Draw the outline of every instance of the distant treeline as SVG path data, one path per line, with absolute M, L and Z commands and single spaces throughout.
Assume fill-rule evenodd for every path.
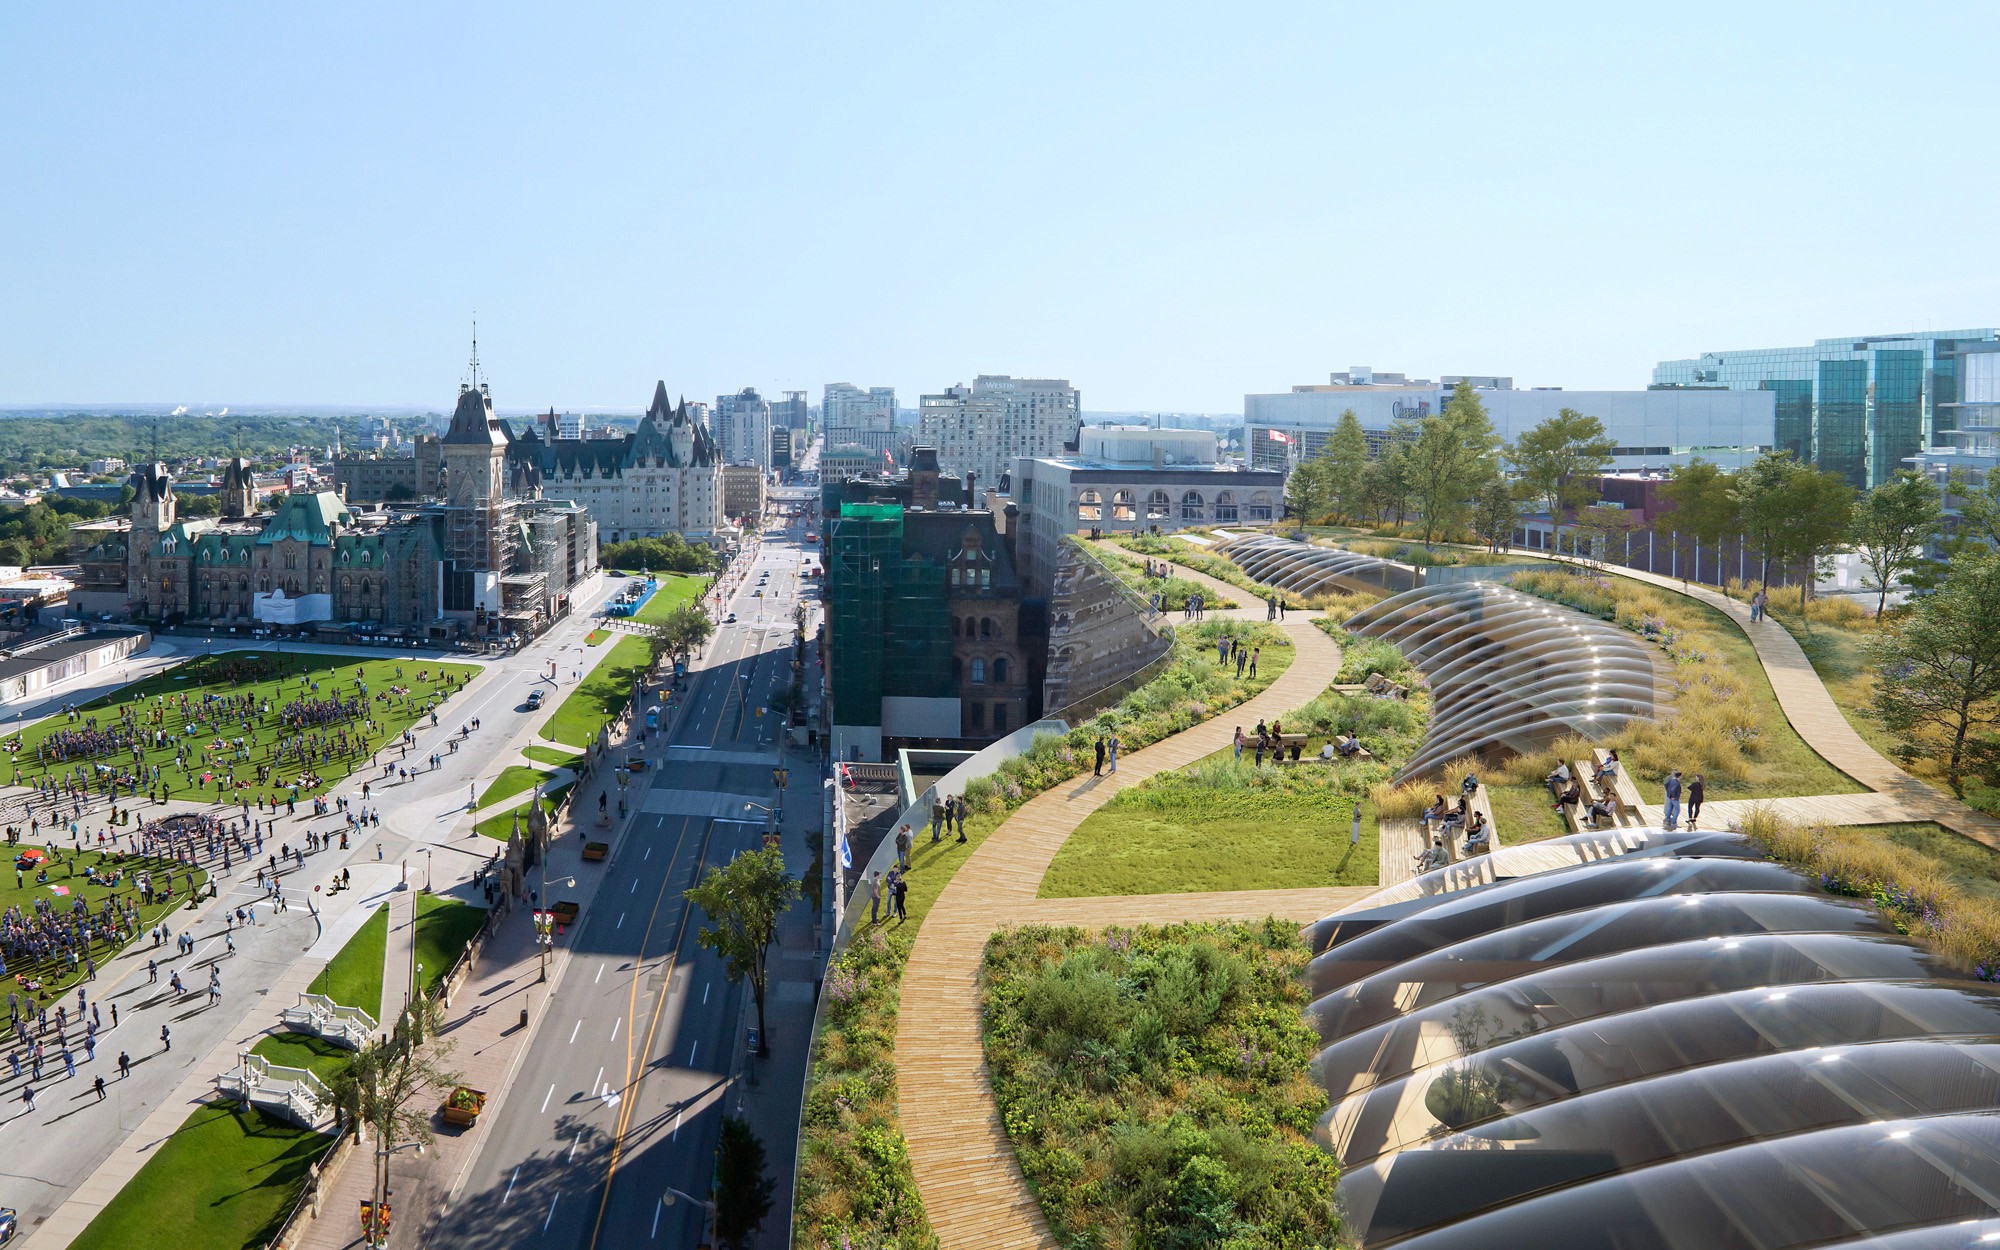
M 240 454 L 256 459 L 301 446 L 323 447 L 339 438 L 345 446 L 358 451 L 373 445 L 373 438 L 382 428 L 382 417 L 282 416 L 124 416 L 81 413 L 62 417 L 37 416 L 0 419 L 0 474 L 10 475 L 79 467 L 94 459 L 113 456 L 135 463 L 150 460 L 156 452 L 163 459 Z M 423 417 L 399 416 L 388 419 L 407 439 L 424 426 Z

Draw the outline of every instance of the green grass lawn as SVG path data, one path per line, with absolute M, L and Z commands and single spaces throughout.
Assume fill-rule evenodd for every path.
M 310 992 L 326 995 L 343 1006 L 359 1007 L 380 1021 L 383 993 L 383 976 L 388 926 L 388 907 L 384 903 L 343 946 L 311 984 Z
M 416 959 L 423 969 L 423 992 L 434 995 L 473 937 L 485 922 L 486 910 L 480 906 L 436 895 L 419 895 L 417 902 L 414 942 Z
M 137 903 L 136 871 L 151 870 L 156 887 L 161 883 L 166 862 L 130 856 L 121 861 L 94 851 L 76 852 L 47 841 L 37 844 L 24 840 L 14 853 L 32 847 L 53 845 L 55 854 L 46 869 L 49 881 L 38 885 L 34 868 L 16 875 L 0 867 L 0 914 L 17 905 L 25 915 L 34 913 L 36 900 L 44 900 L 62 910 L 81 898 L 95 913 L 109 897 Z M 16 959 L 7 964 L 8 980 L 0 981 L 0 990 L 16 987 L 23 976 L 43 982 L 40 1000 L 49 1001 L 89 975 L 86 966 L 72 972 L 56 959 L 31 965 Z M 140 904 L 141 922 L 136 942 L 148 941 L 144 934 L 164 916 L 184 907 L 190 897 L 183 868 L 173 872 L 174 894 L 171 903 Z M 109 872 L 122 871 L 122 879 L 117 887 L 92 883 L 85 878 L 86 868 L 101 867 L 107 881 Z M 101 967 L 117 950 L 109 942 L 97 942 L 92 948 Z M 207 880 L 206 871 L 194 870 L 195 886 L 198 891 Z M 60 887 L 68 893 L 57 894 L 54 887 Z
M 276 1064 L 310 1069 L 324 1082 L 331 1086 L 352 1060 L 355 1053 L 323 1039 L 307 1034 L 284 1032 L 266 1036 L 252 1047 L 252 1052 Z
M 187 797 L 201 774 L 212 769 L 220 777 L 233 765 L 240 787 L 228 792 L 230 799 L 281 798 L 293 793 L 285 787 L 308 771 L 322 779 L 318 785 L 298 788 L 298 797 L 317 794 L 344 779 L 378 747 L 428 715 L 428 707 L 445 701 L 461 679 L 470 680 L 479 670 L 472 665 L 380 658 L 352 662 L 346 657 L 310 653 L 230 651 L 201 657 L 82 706 L 82 715 L 102 729 L 115 728 L 128 708 L 137 719 L 145 765 L 159 765 L 162 778 L 175 797 Z M 273 745 L 300 732 L 281 724 L 283 709 L 295 701 L 357 698 L 361 683 L 368 687 L 367 716 L 374 720 L 373 730 L 364 730 L 358 721 L 345 727 L 351 740 L 364 739 L 355 753 L 308 763 L 272 757 Z M 59 715 L 28 727 L 15 740 L 13 780 L 21 782 L 90 765 L 97 760 L 123 768 L 131 764 L 130 748 L 89 759 L 37 760 L 36 749 L 46 738 L 86 727 Z M 241 718 L 205 714 L 203 698 L 208 695 L 252 696 L 271 705 L 269 714 L 255 713 L 247 733 Z M 250 758 L 234 761 L 234 748 L 212 749 L 213 741 L 245 738 Z M 189 748 L 187 772 L 174 767 L 176 741 Z M 159 748 L 150 745 L 154 729 L 167 730 L 170 740 Z M 260 784 L 255 776 L 259 765 L 271 766 L 271 778 Z M 184 719 L 179 701 L 184 694 L 190 701 L 190 715 Z M 390 694 L 391 687 L 408 688 L 409 695 Z M 212 798 L 217 792 L 213 783 L 203 791 Z
M 504 842 L 511 836 L 516 815 L 520 816 L 524 830 L 528 812 L 528 805 L 524 803 L 486 818 L 476 824 L 475 829 L 480 835 Z M 544 793 L 542 802 L 545 810 L 553 815 L 562 797 L 570 788 L 572 783 L 566 783 Z
M 647 671 L 652 657 L 648 638 L 625 634 L 598 665 L 571 691 L 540 731 L 541 737 L 576 747 L 587 747 L 595 740 L 601 728 L 621 712 L 629 701 L 633 682 Z
M 564 768 L 576 768 L 581 766 L 585 757 L 580 754 L 540 745 L 531 745 L 523 749 L 523 754 L 532 760 Z
M 1041 884 L 1040 897 L 1064 897 L 1247 890 L 1374 884 L 1378 878 L 1377 833 L 1372 815 L 1365 810 L 1361 841 L 1350 845 L 1351 821 L 1358 797 L 1324 784 L 1324 766 L 1307 764 L 1257 770 L 1247 764 L 1239 770 L 1209 766 L 1155 777 L 1142 786 L 1122 792 L 1086 819 L 1058 852 Z
M 1488 792 L 1499 844 L 1508 844 L 1539 840 L 1569 833 L 1561 817 L 1554 811 L 1552 798 L 1544 787 L 1526 784 L 1488 786 Z
M 660 587 L 633 619 L 646 623 L 656 623 L 664 620 L 670 613 L 683 604 L 697 600 L 707 589 L 712 579 L 704 575 L 660 574 Z
M 610 631 L 600 628 L 590 630 L 586 637 L 586 644 L 590 646 L 598 646 L 610 636 Z
M 1933 822 L 1861 826 L 1846 831 L 1879 838 L 1920 853 L 1935 864 L 1955 884 L 1968 893 L 1989 900 L 2000 900 L 2000 852 Z
M 226 1250 L 265 1246 L 298 1198 L 310 1165 L 335 1139 L 264 1115 L 256 1110 L 238 1112 L 232 1102 L 217 1100 L 196 1111 L 158 1149 L 71 1245 L 78 1250 Z
M 510 765 L 491 783 L 477 801 L 478 808 L 483 808 L 532 789 L 537 783 L 546 783 L 554 777 L 553 771 L 532 768 L 521 765 Z

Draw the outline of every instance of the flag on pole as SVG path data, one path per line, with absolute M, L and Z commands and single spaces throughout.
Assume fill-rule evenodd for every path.
M 1289 436 L 1276 429 L 1272 429 L 1266 428 L 1266 435 L 1269 440 L 1288 444 L 1293 441 Z

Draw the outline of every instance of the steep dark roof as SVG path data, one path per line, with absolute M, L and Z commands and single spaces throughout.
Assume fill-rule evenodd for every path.
M 545 440 L 533 427 L 512 439 L 508 447 L 508 461 L 531 460 L 545 479 L 574 477 L 597 478 L 621 476 L 625 470 L 645 461 L 658 461 L 670 467 L 707 467 L 719 463 L 718 449 L 705 427 L 693 419 L 684 400 L 677 407 L 669 400 L 662 381 L 657 384 L 653 400 L 634 433 L 617 440 Z M 676 440 L 686 442 L 686 452 L 676 449 Z
M 967 545 L 967 530 L 977 533 L 979 546 L 990 560 L 994 572 L 989 590 L 1003 592 L 1019 589 L 1019 582 L 1007 549 L 997 531 L 993 514 L 981 511 L 906 511 L 903 515 L 903 551 L 906 556 L 921 556 L 939 564 L 949 564 Z
M 505 445 L 509 440 L 504 424 L 495 417 L 490 396 L 484 387 L 467 386 L 462 388 L 448 429 L 442 441 L 448 445 Z
M 254 489 L 254 477 L 248 459 L 241 457 L 234 457 L 225 462 L 221 477 L 220 490 Z

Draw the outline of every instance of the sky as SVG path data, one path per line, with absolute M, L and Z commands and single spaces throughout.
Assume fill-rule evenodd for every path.
M 753 3 L 91 5 L 23 0 L 0 7 L 0 403 L 449 404 L 464 373 L 472 319 L 496 402 L 509 409 L 642 407 L 658 378 L 693 399 L 754 385 L 769 395 L 838 380 L 896 387 L 902 404 L 982 372 L 1070 378 L 1091 410 L 1240 412 L 1244 392 L 1284 390 L 1358 363 L 1418 375 L 1507 373 L 1520 385 L 1641 388 L 1660 359 L 1842 335 L 2000 324 L 2000 166 L 1990 159 L 1990 77 L 2000 6 L 1966 4 L 1577 6 L 1089 3 L 768 5 Z

